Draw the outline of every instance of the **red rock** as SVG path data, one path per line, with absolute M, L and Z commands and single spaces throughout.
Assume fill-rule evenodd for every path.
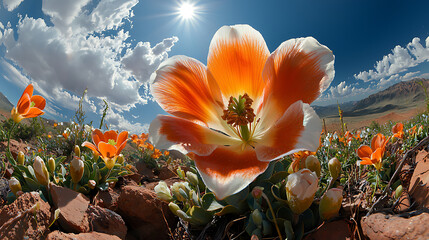
M 18 141 L 14 139 L 10 139 L 10 150 L 14 159 L 16 159 L 17 155 L 18 155 L 19 151 L 21 151 L 25 154 L 29 153 L 28 152 L 28 147 L 27 149 L 28 144 L 27 144 L 21 140 L 19 141 Z M 8 142 L 6 141 L 2 142 L 0 142 L 0 151 L 2 152 L 6 152 L 7 150 Z
M 49 234 L 46 239 L 49 240 L 120 240 L 120 238 L 114 235 L 104 234 L 106 233 L 93 232 L 76 234 L 70 233 L 65 233 L 58 231 L 54 231 Z
M 176 173 L 171 170 L 167 167 L 166 166 L 164 167 L 159 170 L 159 174 L 158 175 L 159 179 L 164 180 L 178 176 L 176 174 Z
M 139 160 L 136 164 L 136 167 L 138 171 L 138 173 L 148 178 L 154 178 L 155 176 L 153 172 L 153 170 L 148 167 L 147 166 L 144 162 L 140 161 Z
M 416 159 L 416 166 L 413 173 L 408 190 L 411 196 L 414 200 L 419 206 L 429 208 L 429 170 L 428 172 L 429 166 L 429 155 L 424 149 L 417 154 Z
M 129 234 L 138 239 L 169 239 L 170 228 L 175 228 L 177 221 L 175 217 L 170 211 L 166 203 L 156 198 L 156 194 L 152 191 L 143 187 L 133 186 L 123 186 L 118 202 L 118 211 L 128 225 L 128 234 Z
M 411 202 L 409 194 L 403 191 L 399 199 L 399 202 L 396 208 L 395 209 L 396 211 L 401 212 L 408 210 L 411 205 Z
M 52 198 L 53 203 L 55 207 L 60 209 L 60 215 L 58 220 L 60 224 L 66 231 L 71 232 L 79 233 L 80 232 L 87 232 L 90 230 L 88 220 L 85 214 L 89 204 L 89 199 L 82 194 L 74 191 L 70 189 L 58 186 L 54 184 L 50 183 L 50 191 Z
M 305 237 L 304 240 L 328 240 L 341 239 L 345 240 L 345 239 L 349 240 L 352 239 L 352 235 L 353 235 L 349 224 L 344 220 L 339 220 L 337 221 L 329 222 L 325 222 L 322 227 L 321 227 L 314 232 L 313 232 Z
M 116 211 L 118 206 L 118 199 L 120 194 L 120 190 L 116 189 L 108 188 L 108 190 L 104 191 L 99 191 L 95 198 L 94 199 L 95 204 L 100 206 L 101 207 L 109 209 L 113 211 Z
M 25 193 L 16 199 L 12 204 L 4 206 L 0 211 L 0 239 L 44 239 L 49 232 L 48 226 L 53 220 L 51 212 L 51 208 L 49 204 L 42 200 L 39 194 L 35 192 L 28 192 L 30 193 Z M 32 208 L 38 201 L 40 204 L 40 209 L 36 213 L 36 218 L 32 212 L 23 213 L 27 210 Z M 20 217 L 17 216 L 21 213 Z
M 392 215 L 386 215 L 381 213 L 377 213 L 371 215 L 367 217 L 362 218 L 361 223 L 363 234 L 368 238 L 372 240 L 380 240 L 403 239 L 424 240 L 429 239 L 429 229 L 427 226 L 427 222 L 429 222 L 429 213 L 423 213 L 419 215 L 408 218 L 405 218 Z
M 90 205 L 87 210 L 88 220 L 92 230 L 97 232 L 104 233 L 117 236 L 122 239 L 125 239 L 127 232 L 127 228 L 121 216 L 114 212 L 108 209 Z

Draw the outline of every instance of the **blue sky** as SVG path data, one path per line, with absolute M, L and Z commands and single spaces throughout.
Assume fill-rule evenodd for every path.
M 282 42 L 292 38 L 312 36 L 332 50 L 335 56 L 335 77 L 330 86 L 314 104 L 323 105 L 360 99 L 396 83 L 418 77 L 429 77 L 429 22 L 427 18 L 428 1 L 351 1 L 337 0 L 315 1 L 288 1 L 282 0 L 260 1 L 202 1 L 187 1 L 195 6 L 195 17 L 191 20 L 183 20 L 178 13 L 178 6 L 183 2 L 175 0 L 114 0 L 46 0 L 42 1 L 18 0 L 2 0 L 0 6 L 0 90 L 15 104 L 28 82 L 34 83 L 37 92 L 48 99 L 46 117 L 64 121 L 70 120 L 84 89 L 88 87 L 88 96 L 85 100 L 85 107 L 89 121 L 93 120 L 96 127 L 99 123 L 104 99 L 108 101 L 110 106 L 107 122 L 114 128 L 139 132 L 147 130 L 148 125 L 156 115 L 164 113 L 147 90 L 150 84 L 150 75 L 162 61 L 173 55 L 187 55 L 206 63 L 209 44 L 214 33 L 223 25 L 248 24 L 262 33 L 270 51 L 274 51 Z

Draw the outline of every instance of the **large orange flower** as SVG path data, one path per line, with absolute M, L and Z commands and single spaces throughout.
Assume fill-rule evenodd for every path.
M 388 142 L 390 138 L 390 136 L 387 140 L 384 135 L 380 133 L 376 135 L 372 139 L 371 143 L 371 147 L 364 145 L 362 146 L 357 149 L 357 153 L 361 161 L 357 163 L 363 165 L 373 165 L 378 171 L 381 169 L 382 165 L 382 158 L 384 154 L 385 150 L 385 147 Z
M 223 26 L 215 34 L 210 44 L 207 67 L 195 59 L 184 56 L 175 56 L 162 63 L 152 78 L 152 94 L 163 109 L 174 116 L 158 116 L 151 124 L 149 131 L 151 141 L 158 149 L 177 149 L 184 153 L 193 151 L 196 166 L 206 186 L 221 199 L 242 190 L 260 174 L 265 171 L 270 161 L 301 150 L 315 151 L 318 146 L 318 140 L 321 130 L 320 119 L 309 105 L 328 87 L 334 76 L 334 57 L 331 51 L 312 37 L 293 39 L 284 42 L 271 55 L 261 34 L 248 25 Z
M 24 91 L 18 102 L 16 107 L 14 107 L 11 111 L 11 115 L 14 122 L 19 123 L 22 119 L 27 118 L 33 118 L 43 114 L 45 113 L 41 110 L 45 109 L 46 101 L 42 96 L 36 95 L 33 96 L 33 85 L 29 84 Z
M 128 132 L 124 131 L 118 134 L 118 132 L 113 130 L 107 131 L 103 134 L 99 129 L 95 129 L 92 133 L 92 137 L 93 143 L 85 142 L 81 145 L 89 148 L 93 151 L 97 153 L 101 156 L 105 163 L 108 169 L 112 169 L 115 163 L 118 156 L 123 149 L 126 145 L 128 138 Z

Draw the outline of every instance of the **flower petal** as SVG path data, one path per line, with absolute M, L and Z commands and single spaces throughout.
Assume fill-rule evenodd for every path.
M 91 143 L 86 141 L 86 143 L 85 141 L 82 145 L 83 147 L 87 147 L 93 151 L 94 152 L 100 153 L 98 149 L 95 145 Z
M 228 100 L 230 96 L 237 97 L 246 93 L 254 100 L 262 96 L 263 89 L 265 85 L 261 75 L 263 69 L 266 61 L 270 54 L 267 46 L 261 34 L 250 26 L 246 25 L 236 25 L 232 26 L 223 26 L 216 32 L 210 44 L 207 65 L 208 68 L 217 82 L 223 94 Z
M 127 141 L 128 139 L 128 132 L 126 131 L 124 131 L 120 133 L 117 138 L 117 146 L 123 145 L 122 144 L 122 143 Z
M 28 94 L 30 98 L 32 97 L 34 88 L 32 84 L 29 84 L 25 89 L 21 97 L 21 99 L 23 95 L 24 96 L 26 94 Z
M 22 117 L 27 118 L 33 118 L 44 114 L 44 112 L 38 108 L 32 107 L 24 114 L 22 114 Z
M 30 107 L 31 102 L 30 101 L 30 96 L 26 93 L 24 93 L 19 100 L 17 104 L 17 110 L 19 114 L 22 114 L 27 113 Z
M 381 148 L 377 148 L 376 151 L 374 151 L 371 155 L 371 160 L 373 164 L 375 164 L 379 162 L 381 162 L 382 158 L 383 153 L 384 155 L 384 150 Z
M 115 156 L 117 152 L 117 148 L 114 146 L 105 142 L 101 142 L 98 144 L 98 148 L 100 153 L 103 157 L 103 158 L 108 157 L 106 158 L 111 158 Z
M 360 162 L 359 160 L 359 164 L 362 165 L 371 165 L 374 163 L 370 160 L 372 159 L 367 158 L 363 158 Z
M 371 143 L 371 147 L 372 151 L 374 151 L 379 148 L 384 148 L 386 140 L 384 135 L 380 133 L 377 134 L 377 135 L 372 138 Z
M 110 131 L 106 131 L 104 134 L 104 141 L 107 142 L 111 139 L 115 141 L 117 141 L 118 135 L 117 131 L 113 130 L 108 130 Z
M 197 168 L 206 186 L 215 194 L 218 199 L 222 199 L 238 192 L 245 188 L 250 183 L 260 174 L 264 172 L 270 162 L 263 162 L 258 160 L 256 156 L 255 151 L 251 150 L 243 151 L 231 151 L 229 147 L 219 147 L 207 156 L 201 156 L 195 155 L 194 159 Z
M 185 56 L 176 56 L 164 61 L 153 76 L 152 93 L 156 100 L 164 110 L 173 115 L 193 121 L 198 121 L 207 124 L 215 122 L 218 123 L 223 109 L 223 101 L 219 89 L 210 73 L 207 72 L 207 68 L 199 61 Z
M 159 149 L 173 149 L 178 150 L 185 154 L 188 152 L 193 152 L 199 155 L 210 155 L 218 145 L 235 145 L 238 143 L 242 143 L 237 139 L 235 139 L 219 132 L 200 125 L 184 119 L 170 116 L 159 115 L 152 122 L 149 129 L 149 140 Z
M 31 97 L 31 102 L 34 102 L 35 103 L 34 107 L 39 108 L 41 110 L 43 110 L 45 108 L 46 102 L 45 98 L 42 98 L 44 97 L 37 95 L 35 95 Z
M 263 135 L 261 139 L 256 144 L 255 148 L 259 161 L 269 161 L 303 150 L 316 151 L 319 145 L 319 137 L 322 130 L 320 119 L 312 108 L 307 104 L 303 104 L 300 100 L 290 106 L 280 119 L 267 131 Z
M 325 46 L 320 44 L 317 40 L 311 37 L 304 38 L 292 39 L 284 42 L 274 51 L 268 59 L 263 72 L 263 77 L 267 85 L 264 91 L 264 104 L 269 103 L 269 106 L 264 106 L 269 109 L 265 111 L 268 114 L 275 114 L 274 119 L 280 118 L 284 112 L 290 105 L 299 100 L 309 104 L 313 102 L 330 84 L 333 79 L 335 74 L 334 67 L 334 56 L 331 50 Z M 270 126 L 271 123 L 264 123 Z
M 366 158 L 370 158 L 372 153 L 373 153 L 372 149 L 368 146 L 366 145 L 362 145 L 364 146 L 359 147 L 356 152 L 357 152 L 357 154 L 361 159 Z
M 105 142 L 104 136 L 102 132 L 100 131 L 102 130 L 96 129 L 92 132 L 92 136 L 93 144 L 94 142 L 95 146 L 99 146 L 98 145 L 100 141 L 104 141 Z

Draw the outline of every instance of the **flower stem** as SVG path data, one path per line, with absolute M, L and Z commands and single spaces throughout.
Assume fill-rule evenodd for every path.
M 374 191 L 371 197 L 371 202 L 374 197 L 376 191 L 378 187 L 379 181 L 379 172 L 377 169 L 376 173 L 377 171 L 376 176 L 376 185 L 374 189 Z
M 265 193 L 262 192 L 262 196 L 266 201 L 269 207 L 273 217 L 273 221 L 275 225 L 279 238 L 279 239 L 283 239 L 279 228 L 277 222 L 274 211 L 268 198 Z
M 10 146 L 10 139 L 13 131 L 16 126 L 16 122 L 14 122 L 11 129 L 10 130 L 8 134 L 8 152 L 11 157 L 12 155 L 11 156 Z

